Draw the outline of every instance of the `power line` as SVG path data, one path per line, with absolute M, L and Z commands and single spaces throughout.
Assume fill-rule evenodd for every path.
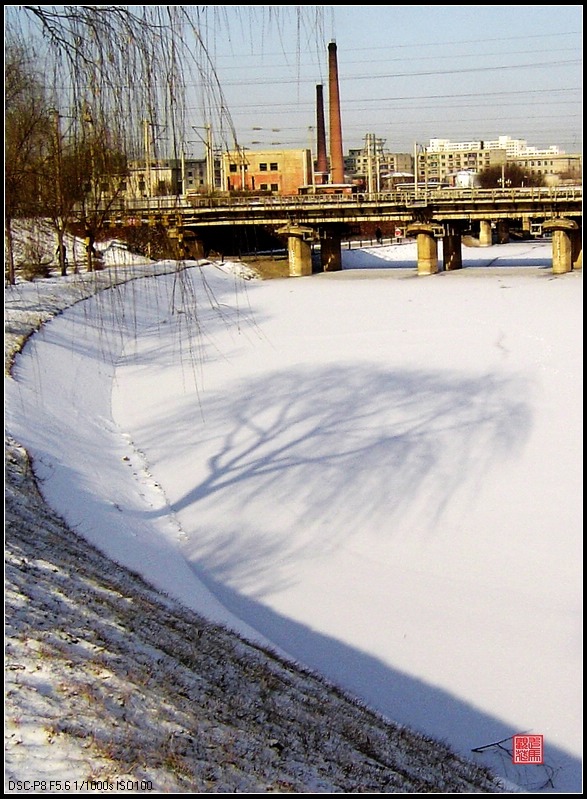
M 340 84 L 351 81 L 366 80 L 373 82 L 380 79 L 389 79 L 438 76 L 471 73 L 493 72 L 507 70 L 516 70 L 568 66 L 581 64 L 581 59 L 533 62 L 528 64 L 511 64 L 481 67 L 464 67 L 446 70 L 434 70 L 386 73 L 378 74 L 371 73 L 359 75 L 340 75 Z M 295 78 L 271 79 L 263 80 L 251 78 L 250 80 L 226 81 L 221 82 L 223 87 L 234 86 L 242 87 L 248 85 L 261 86 L 292 84 L 301 85 L 315 82 L 314 78 Z M 194 87 L 198 84 L 190 84 Z
M 431 47 L 437 50 L 441 46 L 453 47 L 468 44 L 486 44 L 494 42 L 520 41 L 520 35 L 508 37 L 503 37 L 455 40 L 442 42 L 434 41 L 429 42 L 413 41 L 403 44 L 396 44 L 374 47 L 345 47 L 345 53 L 374 52 L 381 50 L 387 53 L 391 50 L 409 49 L 413 51 L 414 46 L 419 49 Z M 537 39 L 550 39 L 563 36 L 580 36 L 579 32 L 575 30 L 565 32 L 527 35 L 523 36 L 524 40 Z M 236 54 L 216 55 L 217 60 L 225 58 L 233 59 L 237 56 L 240 61 L 244 57 L 259 57 L 259 53 L 240 53 Z M 260 56 L 297 56 L 298 52 L 278 51 L 269 52 L 265 51 Z
M 436 61 L 449 59 L 453 61 L 462 58 L 472 58 L 503 57 L 503 52 L 477 52 L 470 53 L 452 53 L 444 55 L 435 52 L 430 55 L 424 55 L 410 56 L 410 62 L 428 61 L 432 60 Z M 366 65 L 372 63 L 380 65 L 397 61 L 406 62 L 405 54 L 400 56 L 370 59 L 350 60 L 345 58 L 343 66 L 347 67 L 354 64 Z M 261 70 L 282 68 L 290 70 L 290 66 L 281 62 L 269 64 L 264 61 L 247 68 Z M 232 66 L 225 66 L 217 70 L 219 75 L 231 71 L 243 72 L 243 63 Z M 512 56 L 537 53 L 535 49 L 529 50 L 508 50 L 507 55 Z M 564 50 L 557 48 L 557 52 L 560 56 L 565 53 L 575 52 L 575 48 L 568 48 Z M 309 62 L 301 66 L 312 67 L 313 63 Z
M 358 103 L 371 103 L 420 102 L 426 100 L 442 100 L 461 99 L 468 102 L 466 107 L 485 106 L 488 98 L 500 99 L 506 97 L 537 95 L 544 97 L 546 93 L 552 95 L 582 91 L 579 86 L 561 89 L 549 89 L 545 88 L 528 90 L 518 90 L 491 92 L 482 92 L 482 102 L 471 104 L 467 98 L 480 98 L 480 93 L 457 93 L 422 95 L 406 95 L 378 98 L 371 98 L 349 99 L 344 101 L 343 105 L 354 112 L 371 110 L 367 106 L 353 107 Z M 250 104 L 235 104 L 233 114 L 250 113 L 249 109 L 261 114 L 272 113 L 292 113 L 292 111 L 303 112 L 314 108 L 313 102 L 305 101 L 296 104 L 288 103 L 277 103 L 271 102 L 266 108 L 260 108 L 258 103 Z M 573 104 L 577 102 L 573 97 L 567 100 L 553 101 L 559 104 Z M 187 110 L 195 111 L 199 110 L 199 106 L 188 106 Z

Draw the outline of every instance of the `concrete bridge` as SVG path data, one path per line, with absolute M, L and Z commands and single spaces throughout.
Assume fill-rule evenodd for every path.
M 510 227 L 514 225 L 529 233 L 535 227 L 552 234 L 553 272 L 559 274 L 582 268 L 582 187 L 552 187 L 548 188 L 464 189 L 439 189 L 429 188 L 373 194 L 317 194 L 288 197 L 253 197 L 239 198 L 194 196 L 182 197 L 158 197 L 142 200 L 115 201 L 109 208 L 107 217 L 109 224 L 164 224 L 177 243 L 179 252 L 201 258 L 206 228 L 261 226 L 272 228 L 275 233 L 287 239 L 290 276 L 300 276 L 312 274 L 312 244 L 320 243 L 322 271 L 341 270 L 341 240 L 345 231 L 362 223 L 394 223 L 417 240 L 417 272 L 421 275 L 431 275 L 439 270 L 438 241 L 443 240 L 443 269 L 449 271 L 462 267 L 462 237 L 474 227 L 479 246 L 489 246 L 492 242 L 492 230 L 496 227 L 499 242 L 508 241 Z

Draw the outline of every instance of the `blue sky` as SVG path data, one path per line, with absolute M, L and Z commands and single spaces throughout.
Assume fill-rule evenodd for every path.
M 240 6 L 236 14 L 211 12 L 208 31 L 211 52 L 241 145 L 259 149 L 266 146 L 308 146 L 315 138 L 315 85 L 324 82 L 327 102 L 327 44 L 334 39 L 337 44 L 344 149 L 362 146 L 366 132 L 376 134 L 391 151 L 411 152 L 415 142 L 426 143 L 434 137 L 462 140 L 492 139 L 502 134 L 527 140 L 529 145 L 544 147 L 554 144 L 569 152 L 582 152 L 582 6 L 495 6 L 352 6 L 301 7 L 307 16 L 299 23 L 291 6 Z M 192 103 L 191 118 L 197 119 L 206 103 L 198 92 Z

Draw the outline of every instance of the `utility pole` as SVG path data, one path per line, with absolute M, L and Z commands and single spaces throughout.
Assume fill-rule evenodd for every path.
M 215 179 L 214 158 L 212 132 L 212 127 L 210 123 L 205 123 L 206 137 L 206 159 L 207 181 L 208 188 L 210 192 L 213 192 L 215 188 Z
M 246 148 L 237 144 L 237 150 L 239 154 L 240 165 L 241 169 L 241 190 L 243 191 L 247 189 L 246 182 L 246 156 L 245 152 Z
M 305 183 L 307 185 L 314 185 L 314 161 L 312 152 L 313 140 L 313 126 L 308 126 L 308 148 L 310 152 L 310 161 L 309 170 L 310 174 L 306 176 Z
M 186 176 L 185 153 L 185 147 L 182 142 L 181 157 L 181 174 L 182 196 L 186 196 Z
M 98 188 L 98 179 L 96 163 L 96 132 L 94 126 L 94 121 L 91 109 L 88 103 L 84 103 L 84 115 L 83 119 L 85 127 L 85 133 L 89 142 L 90 160 L 90 182 L 91 190 L 90 201 L 91 205 L 88 214 L 86 208 L 85 239 L 85 244 L 87 259 L 87 271 L 91 272 L 94 271 L 94 242 L 96 218 L 99 199 Z
M 367 169 L 367 191 L 369 194 L 373 193 L 373 154 L 372 150 L 373 144 L 374 134 L 366 134 L 365 138 L 366 142 L 365 151 L 366 149 Z
M 58 110 L 53 110 L 53 115 L 55 146 L 55 186 L 56 210 L 58 249 L 59 262 L 61 275 L 65 277 L 67 270 L 65 252 L 63 242 L 64 235 L 63 222 L 63 195 L 62 172 L 62 151 L 61 140 L 60 117 Z
M 226 155 L 222 150 L 222 148 L 219 149 L 220 167 L 220 187 L 221 191 L 229 191 L 228 178 L 226 173 L 226 169 L 227 165 L 225 159 L 229 156 L 228 149 Z
M 213 192 L 216 188 L 213 139 L 212 132 L 212 127 L 210 123 L 205 123 L 204 127 L 192 126 L 192 128 L 205 147 L 206 173 L 206 184 L 209 192 Z M 205 132 L 205 138 L 198 132 L 203 129 Z M 234 145 L 236 146 L 238 150 L 238 145 Z
M 151 124 L 148 119 L 143 120 L 144 130 L 144 137 L 145 159 L 146 171 L 145 175 L 147 196 L 150 199 L 152 195 L 151 174 L 151 157 L 150 136 L 149 129 Z
M 151 176 L 151 153 L 149 129 L 151 124 L 148 119 L 143 120 L 144 128 L 144 136 L 145 156 L 146 172 L 145 176 L 148 202 L 148 226 L 147 255 L 150 259 L 152 255 L 151 233 L 152 227 L 151 209 L 150 211 L 152 193 Z
M 378 139 L 376 140 L 375 163 L 375 175 L 376 191 L 378 194 L 381 190 L 381 158 L 383 154 L 383 148 L 386 140 Z
M 381 140 L 374 140 L 374 162 L 375 192 L 379 193 L 380 189 L 380 148 Z

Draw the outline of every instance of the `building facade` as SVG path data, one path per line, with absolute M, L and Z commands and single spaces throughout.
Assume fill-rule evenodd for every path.
M 154 159 L 149 162 L 143 161 L 133 161 L 129 163 L 127 174 L 123 182 L 122 195 L 129 199 L 142 199 L 150 197 L 174 195 L 178 196 L 188 191 L 207 191 L 208 167 L 206 159 L 183 159 Z
M 481 172 L 491 167 L 506 165 L 507 159 L 506 150 L 496 149 L 486 150 L 482 146 L 469 149 L 428 149 L 417 152 L 417 173 L 418 183 L 432 186 L 450 184 L 450 176 L 462 172 Z
M 345 159 L 345 172 L 353 182 L 358 183 L 367 192 L 387 190 L 392 187 L 393 177 L 398 174 L 413 173 L 413 157 L 408 153 L 393 153 L 384 148 L 385 140 L 378 138 L 373 134 L 366 134 L 364 147 L 357 149 L 351 149 Z
M 489 168 L 514 163 L 532 178 L 540 176 L 546 185 L 582 183 L 582 155 L 566 154 L 553 146 L 542 150 L 527 146 L 525 141 L 502 136 L 492 141 L 453 142 L 443 139 L 431 139 L 428 147 L 421 147 L 413 153 L 392 153 L 384 148 L 385 141 L 372 134 L 366 134 L 364 147 L 350 150 L 344 160 L 345 178 L 361 191 L 373 192 L 393 190 L 397 185 L 414 184 L 415 163 L 418 183 L 429 187 L 455 185 L 456 175 L 463 173 L 480 173 Z M 216 155 L 210 163 L 207 158 L 154 159 L 149 162 L 139 160 L 129 163 L 126 174 L 112 181 L 111 193 L 130 199 L 143 199 L 160 196 L 177 196 L 215 191 L 259 193 L 288 196 L 306 193 L 314 183 L 314 166 L 310 149 L 280 150 L 276 149 L 257 151 L 242 147 Z
M 260 192 L 284 196 L 297 195 L 302 187 L 313 184 L 312 156 L 310 149 L 253 151 L 246 148 L 240 149 L 223 153 L 222 158 L 222 190 L 230 192 Z
M 566 184 L 576 185 L 582 183 L 582 156 L 578 154 L 557 153 L 548 155 L 528 154 L 510 160 L 519 166 L 530 176 L 541 176 L 547 186 Z
M 421 182 L 445 182 L 448 175 L 464 170 L 480 172 L 489 167 L 505 164 L 516 164 L 530 176 L 542 178 L 546 185 L 580 182 L 582 174 L 582 156 L 578 154 L 566 154 L 554 145 L 542 149 L 527 145 L 527 141 L 503 135 L 494 140 L 467 142 L 453 142 L 443 139 L 431 139 L 428 147 L 418 155 L 418 175 Z

